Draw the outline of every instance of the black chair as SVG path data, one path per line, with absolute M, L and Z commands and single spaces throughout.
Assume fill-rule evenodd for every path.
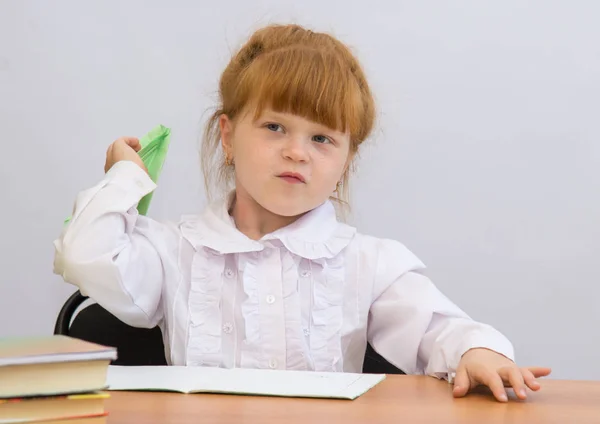
M 401 370 L 389 362 L 387 360 L 374 350 L 370 343 L 368 343 L 363 364 L 363 368 L 362 372 L 366 374 L 400 374 L 404 375 L 406 373 Z
M 118 352 L 118 358 L 111 364 L 115 365 L 167 365 L 161 331 L 158 327 L 148 329 L 131 327 L 121 321 L 97 304 L 92 304 L 82 309 L 75 315 L 76 310 L 88 299 L 77 290 L 65 303 L 60 311 L 55 325 L 54 334 L 60 334 L 108 346 L 116 347 Z M 363 373 L 406 374 L 390 363 L 380 355 L 368 343 L 363 366 Z
M 161 330 L 157 327 L 150 329 L 132 327 L 122 322 L 99 305 L 94 303 L 82 309 L 75 315 L 77 310 L 88 298 L 77 291 L 65 302 L 59 313 L 55 325 L 54 334 L 60 334 L 100 344 L 117 348 L 118 358 L 110 363 L 114 365 L 167 365 L 164 352 L 164 347 Z

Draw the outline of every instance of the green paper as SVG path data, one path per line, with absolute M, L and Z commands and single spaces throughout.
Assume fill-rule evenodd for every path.
M 157 183 L 162 170 L 163 165 L 166 158 L 170 141 L 170 129 L 162 125 L 158 125 L 147 134 L 140 139 L 140 143 L 143 148 L 138 152 L 141 158 L 148 171 L 150 177 L 154 183 Z M 142 215 L 146 215 L 153 195 L 153 191 L 142 198 L 137 206 L 138 212 Z
M 156 184 L 161 173 L 164 162 L 166 158 L 170 141 L 170 129 L 162 125 L 158 125 L 140 139 L 141 149 L 138 153 L 147 170 L 150 177 Z M 152 198 L 153 191 L 142 198 L 138 204 L 137 209 L 140 215 L 146 215 Z M 65 225 L 70 221 L 71 216 L 64 221 Z

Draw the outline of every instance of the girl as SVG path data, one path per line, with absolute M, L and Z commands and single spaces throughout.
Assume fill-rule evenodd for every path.
M 489 326 L 475 322 L 439 292 L 423 273 L 424 265 L 402 244 L 357 233 L 356 229 L 337 220 L 333 200 L 342 204 L 347 194 L 351 163 L 374 125 L 374 102 L 363 71 L 347 47 L 333 37 L 292 25 L 270 26 L 256 32 L 229 63 L 220 80 L 220 105 L 208 122 L 202 149 L 203 169 L 208 192 L 216 185 L 225 188 L 225 196 L 211 203 L 201 215 L 183 217 L 177 224 L 159 223 L 136 213 L 137 202 L 156 187 L 144 170 L 137 138 L 120 138 L 108 148 L 103 181 L 78 195 L 72 220 L 56 243 L 55 271 L 128 325 L 143 327 L 161 326 L 168 363 L 179 365 L 360 372 L 368 342 L 387 360 L 407 373 L 425 374 L 454 381 L 454 396 L 463 396 L 476 385 L 488 385 L 498 400 L 507 401 L 505 386 L 512 386 L 519 398 L 526 398 L 526 389 L 539 390 L 536 378 L 550 374 L 547 368 L 518 368 L 513 361 L 513 347 L 504 336 Z

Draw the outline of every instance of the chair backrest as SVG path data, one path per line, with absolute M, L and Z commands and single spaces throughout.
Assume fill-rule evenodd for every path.
M 405 373 L 385 359 L 385 358 L 375 351 L 371 345 L 372 344 L 367 344 L 367 347 L 363 364 L 363 368 L 362 372 L 368 374 L 400 374 L 404 375 Z
M 132 327 L 124 323 L 97 304 L 89 305 L 74 315 L 78 308 L 87 298 L 77 291 L 65 302 L 57 318 L 54 333 L 66 335 L 96 343 L 117 348 L 118 358 L 111 363 L 115 365 L 167 365 L 161 331 L 158 327 L 148 329 Z M 363 373 L 405 374 L 380 355 L 368 343 L 363 366 Z
M 76 291 L 65 303 L 57 317 L 54 334 L 61 334 L 96 343 L 117 348 L 118 357 L 111 365 L 167 365 L 161 331 L 158 327 L 150 329 L 132 327 L 124 323 L 97 304 L 92 304 L 82 309 L 75 315 L 76 309 L 88 298 Z

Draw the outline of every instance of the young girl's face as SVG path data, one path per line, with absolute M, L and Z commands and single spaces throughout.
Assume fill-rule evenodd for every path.
M 225 115 L 221 116 L 220 125 L 223 145 L 226 155 L 235 161 L 236 190 L 248 195 L 262 207 L 275 214 L 282 216 L 296 216 L 311 210 L 325 202 L 335 190 L 351 159 L 349 134 L 334 130 L 296 115 L 275 112 L 267 108 L 256 121 L 253 113 L 243 113 L 234 123 Z

